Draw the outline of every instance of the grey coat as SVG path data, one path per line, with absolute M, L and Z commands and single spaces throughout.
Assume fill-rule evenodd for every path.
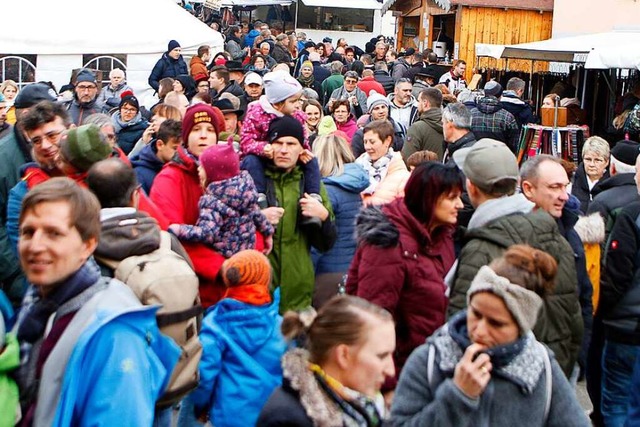
M 543 347 L 537 344 L 532 334 L 523 350 L 506 366 L 501 369 L 502 375 L 494 371 L 487 387 L 479 398 L 473 399 L 465 395 L 453 382 L 454 368 L 462 356 L 462 350 L 448 334 L 447 324 L 413 352 L 402 371 L 393 401 L 390 424 L 394 426 L 469 427 L 492 427 L 513 426 L 524 427 L 559 426 L 566 427 L 591 426 L 575 396 L 574 392 L 556 361 L 551 356 L 551 400 L 546 424 L 544 415 L 548 396 L 547 375 L 544 359 Z M 431 374 L 428 367 L 430 347 L 434 349 L 434 362 Z

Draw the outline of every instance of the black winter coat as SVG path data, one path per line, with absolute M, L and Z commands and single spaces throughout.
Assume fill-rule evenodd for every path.
M 580 163 L 575 173 L 571 193 L 573 195 L 580 201 L 580 210 L 583 214 L 587 213 L 589 207 L 594 196 L 593 191 L 597 188 L 598 183 L 594 186 L 592 190 L 589 190 L 588 182 L 585 169 L 584 168 L 584 163 Z M 605 170 L 603 177 L 598 182 L 602 182 L 610 177 L 609 171 Z
M 395 82 L 393 78 L 389 74 L 389 73 L 383 70 L 374 70 L 374 79 L 382 85 L 387 95 L 388 95 L 394 92 Z
M 615 217 L 620 209 L 636 201 L 640 201 L 633 173 L 615 174 L 608 179 L 599 181 L 594 187 L 592 191 L 593 199 L 588 209 L 588 214 L 598 212 L 603 217 L 605 224 L 606 236 L 608 236 L 613 224 Z

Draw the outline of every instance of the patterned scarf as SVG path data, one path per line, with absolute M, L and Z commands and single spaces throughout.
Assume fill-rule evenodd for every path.
M 300 75 L 297 80 L 298 80 L 303 87 L 304 88 L 311 88 L 315 80 L 314 75 L 312 74 L 308 77 L 305 78 L 301 73 Z
M 532 332 L 530 332 L 513 342 L 489 348 L 484 352 L 490 356 L 492 367 L 492 374 L 518 385 L 524 394 L 530 394 L 537 384 L 544 369 L 544 355 Z M 439 368 L 444 372 L 453 372 L 467 347 L 472 344 L 468 334 L 467 323 L 467 312 L 463 311 L 454 316 L 446 325 L 439 330 L 429 339 L 435 346 L 440 357 Z
M 368 153 L 363 153 L 355 162 L 363 167 L 369 175 L 370 185 L 361 193 L 369 195 L 374 193 L 379 183 L 384 180 L 388 171 L 388 168 L 394 153 L 393 148 L 390 147 L 386 154 L 374 162 L 371 159 Z
M 342 411 L 343 416 L 344 426 L 349 427 L 377 427 L 382 425 L 383 417 L 381 414 L 385 414 L 385 408 L 384 399 L 381 393 L 373 399 L 361 393 L 346 387 L 337 380 L 326 373 L 319 365 L 309 362 L 308 367 L 314 374 L 329 396 L 338 404 Z

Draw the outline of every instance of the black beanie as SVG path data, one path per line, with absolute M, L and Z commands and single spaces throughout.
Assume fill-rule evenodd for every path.
M 134 96 L 133 92 L 128 90 L 128 91 L 123 92 L 121 95 L 121 101 L 119 105 L 119 109 L 123 107 L 126 103 L 134 107 L 139 111 L 139 102 L 135 96 Z
M 171 40 L 168 44 L 168 52 L 172 51 L 173 49 L 181 47 L 179 43 L 175 40 Z
M 295 137 L 299 141 L 301 145 L 304 145 L 304 131 L 301 123 L 291 116 L 282 116 L 284 117 L 277 118 L 270 123 L 268 133 L 268 138 L 269 142 L 273 142 L 279 138 L 289 136 Z

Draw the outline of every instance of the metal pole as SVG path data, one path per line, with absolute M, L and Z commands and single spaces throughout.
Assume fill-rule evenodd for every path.
M 531 63 L 530 75 L 528 89 L 528 95 L 531 99 L 533 98 L 532 94 L 533 88 L 532 90 L 533 80 L 533 73 L 535 60 L 532 60 Z
M 298 3 L 299 2 L 295 2 L 296 11 L 295 15 L 294 30 L 297 34 L 298 13 L 298 8 L 299 10 Z
M 584 67 L 583 69 L 583 83 L 581 101 L 581 108 L 584 109 L 585 107 L 586 86 L 587 84 L 587 71 Z

